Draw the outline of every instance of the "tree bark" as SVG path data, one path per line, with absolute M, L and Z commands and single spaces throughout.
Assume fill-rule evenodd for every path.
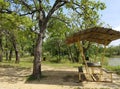
M 0 61 L 1 63 L 3 59 L 2 54 L 3 49 L 2 48 L 2 36 L 0 34 Z
M 90 41 L 85 48 L 84 46 L 83 49 L 83 54 L 85 57 L 85 59 L 89 59 L 89 54 L 88 56 L 87 52 L 91 45 Z M 82 45 L 85 45 L 85 41 L 84 42 L 83 40 Z
M 39 33 L 41 34 L 38 34 L 38 38 L 36 42 L 35 50 L 34 51 L 34 55 L 33 68 L 33 74 L 31 74 L 35 77 L 33 78 L 40 79 L 41 75 L 42 75 L 41 72 L 41 67 L 42 53 L 42 45 L 43 37 L 43 33 Z
M 67 47 L 68 55 L 68 59 L 72 62 L 74 62 L 74 59 L 72 54 L 71 49 L 70 47 Z
M 17 49 L 15 49 L 15 53 L 16 57 L 15 63 L 19 63 L 20 61 L 19 57 L 19 53 Z
M 58 57 L 57 62 L 59 63 L 61 60 L 61 55 L 60 57 L 61 53 L 60 46 L 60 42 L 58 41 L 57 43 L 58 49 L 57 53 L 58 51 Z
M 6 36 L 6 47 L 5 45 L 6 49 L 5 51 L 6 57 L 6 61 L 8 61 L 8 43 L 7 45 L 8 41 Z
M 20 62 L 19 53 L 17 45 L 17 44 L 14 40 L 13 44 L 15 52 L 15 54 L 16 58 L 15 63 L 19 63 Z
M 6 61 L 8 61 L 8 50 L 6 50 Z
M 80 53 L 75 44 L 74 43 L 75 55 L 74 53 L 75 58 L 74 56 L 75 60 L 74 58 L 75 62 L 79 62 L 79 55 Z
M 12 49 L 10 49 L 9 57 L 9 61 L 11 61 L 12 55 Z
M 0 51 L 0 62 L 2 62 L 2 55 Z

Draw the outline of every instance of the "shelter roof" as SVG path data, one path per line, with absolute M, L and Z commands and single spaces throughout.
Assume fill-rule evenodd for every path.
M 98 27 L 92 27 L 94 28 L 89 28 L 85 30 L 77 32 L 66 38 L 67 45 L 68 44 L 69 44 L 79 41 L 77 40 L 81 41 L 88 40 L 86 41 L 94 42 L 105 45 L 107 45 L 112 41 L 118 39 L 120 39 L 120 32 L 118 31 L 116 31 L 110 28 Z

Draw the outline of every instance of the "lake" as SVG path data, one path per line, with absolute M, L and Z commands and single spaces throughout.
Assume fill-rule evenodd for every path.
M 120 67 L 120 58 L 109 58 L 108 64 L 111 66 L 118 66 L 119 65 Z

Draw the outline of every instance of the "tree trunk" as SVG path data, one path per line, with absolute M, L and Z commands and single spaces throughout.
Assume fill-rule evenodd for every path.
M 11 61 L 12 55 L 12 49 L 10 49 L 9 57 L 9 61 Z
M 91 45 L 90 41 L 85 48 L 84 46 L 83 47 L 83 54 L 85 57 L 85 59 L 89 60 L 89 54 L 87 52 Z M 85 45 L 86 41 L 82 41 L 82 43 L 83 44 L 81 45 Z
M 5 45 L 6 49 L 5 51 L 6 57 L 6 61 L 8 61 L 8 41 L 6 36 L 6 47 Z
M 15 52 L 15 54 L 16 58 L 15 63 L 19 63 L 20 62 L 19 53 L 16 42 L 14 40 L 13 44 Z
M 75 62 L 79 62 L 79 56 L 80 52 L 79 51 L 75 45 L 74 43 L 75 55 L 74 53 L 75 58 L 74 56 L 75 60 L 74 58 Z
M 21 45 L 21 51 L 22 51 L 20 55 L 22 58 L 24 55 L 24 45 Z
M 39 79 L 40 79 L 41 75 L 41 67 L 42 53 L 42 45 L 43 37 L 43 33 L 39 33 L 41 34 L 38 34 L 38 38 L 36 42 L 35 50 L 34 51 L 34 55 L 33 68 L 33 74 L 32 74 L 34 78 Z
M 59 40 L 57 44 L 58 48 L 58 57 L 57 62 L 59 63 L 61 60 L 61 55 L 60 57 L 61 53 L 60 50 L 61 52 L 60 48 L 60 44 Z
M 0 51 L 0 62 L 2 62 L 2 55 Z
M 19 57 L 19 53 L 17 49 L 15 49 L 15 53 L 16 57 L 15 63 L 19 63 L 20 62 Z
M 6 50 L 6 61 L 8 61 L 8 50 Z
M 72 62 L 74 62 L 74 59 L 72 54 L 71 49 L 70 47 L 67 47 L 68 55 L 68 59 Z
M 2 55 L 2 50 L 3 52 L 2 45 L 2 36 L 0 34 L 0 61 L 1 63 L 3 58 Z

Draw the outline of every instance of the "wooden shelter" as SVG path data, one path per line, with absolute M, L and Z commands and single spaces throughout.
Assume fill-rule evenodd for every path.
M 105 45 L 107 45 L 112 41 L 120 38 L 120 32 L 118 31 L 113 30 L 110 28 L 98 27 L 94 27 L 92 28 L 91 28 L 81 31 L 78 32 L 73 34 L 72 36 L 68 37 L 67 37 L 66 41 L 68 44 L 73 43 L 78 41 L 79 38 L 79 41 L 88 40 L 86 41 L 94 42 Z
M 120 39 L 120 32 L 118 31 L 116 31 L 110 28 L 98 27 L 92 27 L 94 28 L 89 28 L 85 30 L 77 32 L 70 36 L 66 38 L 66 43 L 69 44 L 74 43 L 76 42 L 78 46 L 78 47 L 80 50 L 83 61 L 85 64 L 86 73 L 90 75 L 91 77 L 92 75 L 93 80 L 96 80 L 93 75 L 94 74 L 90 73 L 89 68 L 87 67 L 89 67 L 86 60 L 85 61 L 85 57 L 83 53 L 83 49 L 81 44 L 80 41 L 84 41 L 84 40 L 92 42 L 96 42 L 96 43 L 105 45 L 106 48 L 106 44 L 107 45 L 112 41 L 118 39 Z M 103 58 L 102 56 L 101 61 L 101 66 L 98 67 L 102 67 L 104 56 Z M 100 78 L 102 74 L 102 69 L 101 71 L 102 68 L 99 70 L 101 70 L 99 76 L 100 74 Z M 112 80 L 112 73 L 111 75 L 111 82 Z M 104 52 L 105 54 L 105 49 Z

